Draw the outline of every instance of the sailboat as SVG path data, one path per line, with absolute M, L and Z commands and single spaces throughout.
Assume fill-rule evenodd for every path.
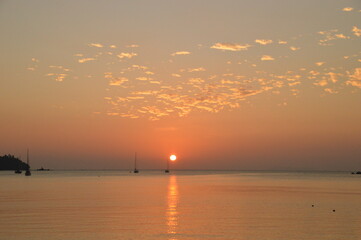
M 137 156 L 135 152 L 135 158 L 134 167 L 134 171 L 132 172 L 136 173 L 139 173 L 139 171 L 136 166 L 137 162 Z
M 27 148 L 27 163 L 28 167 L 25 173 L 25 176 L 31 176 L 30 168 L 29 161 L 29 151 Z

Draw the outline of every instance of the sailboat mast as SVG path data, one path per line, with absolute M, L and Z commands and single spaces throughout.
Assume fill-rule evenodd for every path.
M 27 163 L 29 166 L 29 149 L 27 149 Z
M 137 157 L 137 153 L 135 151 L 135 160 L 134 165 L 135 163 L 134 167 L 136 170 Z

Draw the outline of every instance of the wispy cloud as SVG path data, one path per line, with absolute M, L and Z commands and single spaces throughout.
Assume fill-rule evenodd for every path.
M 324 62 L 316 62 L 315 65 L 320 66 L 324 65 L 326 63 Z
M 202 67 L 198 67 L 200 68 L 190 68 L 189 67 L 188 72 L 201 72 L 206 71 L 206 69 Z
M 361 35 L 361 29 L 357 28 L 359 27 L 353 26 L 352 33 L 353 31 L 354 35 L 357 35 L 355 36 L 360 37 Z
M 84 63 L 89 61 L 93 61 L 96 59 L 94 58 L 81 58 L 83 59 L 79 59 L 78 62 L 80 63 Z
M 171 54 L 172 56 L 181 55 L 188 55 L 192 53 L 188 51 L 178 51 L 176 52 Z
M 293 51 L 296 51 L 300 49 L 301 48 L 297 47 L 292 46 L 289 48 Z
M 346 84 L 349 85 L 356 87 L 361 88 L 361 68 L 356 68 L 354 71 L 354 73 L 350 73 L 350 71 L 348 74 L 349 80 L 346 81 Z
M 103 45 L 98 43 L 89 43 L 88 46 L 92 47 L 103 48 Z
M 261 45 L 267 45 L 273 43 L 273 40 L 261 39 L 256 39 L 255 42 L 260 44 Z
M 224 50 L 235 51 L 248 50 L 249 46 L 250 47 L 252 46 L 247 44 L 246 45 L 242 45 L 229 43 L 217 43 L 210 47 L 214 49 Z
M 341 10 L 344 11 L 349 12 L 353 10 L 353 8 L 351 7 L 346 7 Z
M 267 55 L 263 55 L 261 58 L 262 61 L 269 61 L 276 60 L 271 56 Z
M 130 59 L 131 58 L 138 55 L 137 53 L 132 53 L 134 52 L 130 53 L 123 53 L 123 52 L 117 55 L 117 57 L 121 59 L 126 58 Z
M 335 90 L 330 88 L 325 88 L 324 91 L 331 94 L 335 94 L 339 92 Z

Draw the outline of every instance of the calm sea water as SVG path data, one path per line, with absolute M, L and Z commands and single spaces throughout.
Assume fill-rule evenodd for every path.
M 86 240 L 136 239 L 219 239 L 264 240 L 299 240 L 303 239 L 326 240 L 334 240 L 361 239 L 361 176 L 346 173 L 226 172 L 174 172 L 169 175 L 155 171 L 145 171 L 135 174 L 123 171 L 52 171 L 48 172 L 33 172 L 33 176 L 16 175 L 12 172 L 0 172 L 0 239 L 13 240 Z

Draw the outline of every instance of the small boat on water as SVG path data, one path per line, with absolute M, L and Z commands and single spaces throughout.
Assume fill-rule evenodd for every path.
M 50 171 L 50 169 L 46 169 L 42 167 L 36 170 L 37 171 Z
M 27 163 L 28 167 L 25 173 L 25 176 L 31 176 L 31 174 L 29 162 L 29 150 L 27 150 Z
M 135 153 L 134 169 L 133 173 L 139 173 L 139 170 L 137 168 L 137 154 Z
M 16 174 L 21 174 L 23 172 L 19 169 L 18 169 L 16 170 L 15 171 Z

